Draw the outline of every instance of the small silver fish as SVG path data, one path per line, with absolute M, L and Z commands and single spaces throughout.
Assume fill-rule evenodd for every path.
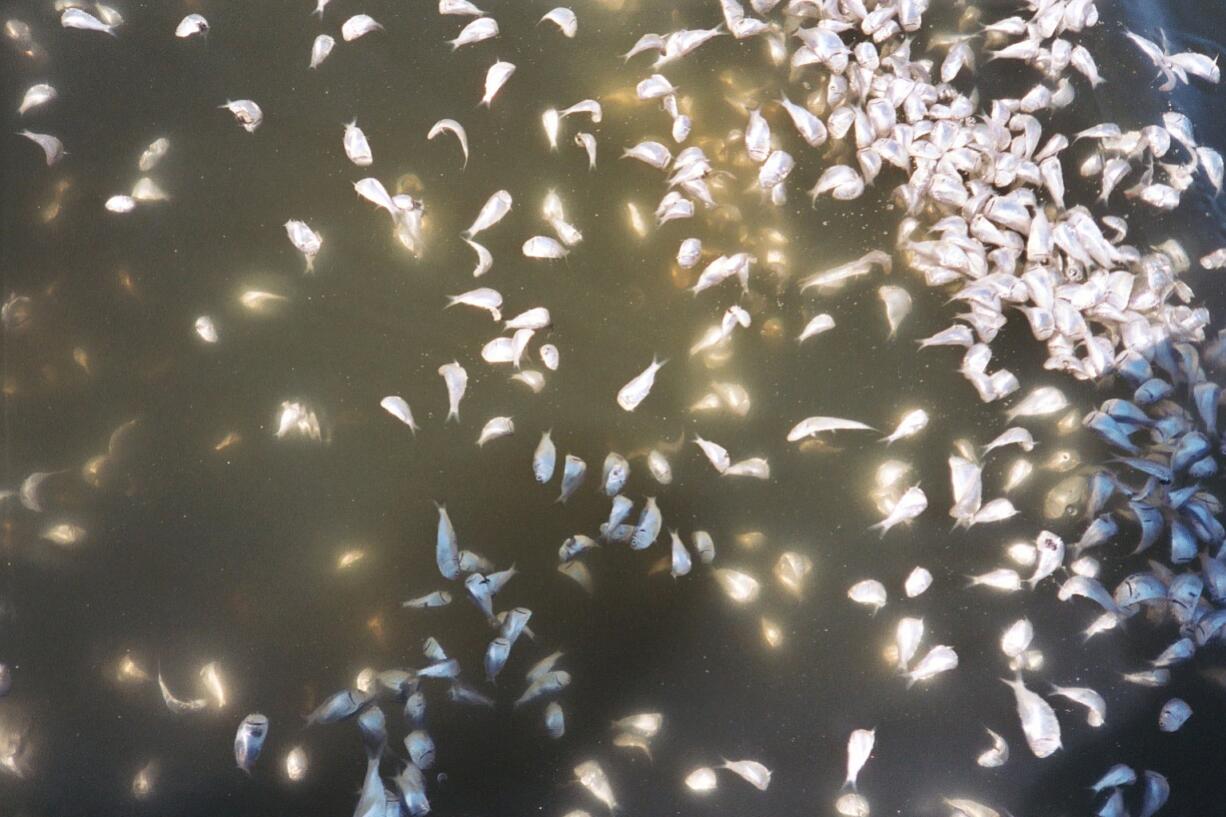
M 480 104 L 488 107 L 492 106 L 492 101 L 516 70 L 516 66 L 510 62 L 498 61 L 488 69 L 485 80 L 484 93 Z
M 432 140 L 445 132 L 449 132 L 455 135 L 460 145 L 464 159 L 463 167 L 466 167 L 469 157 L 469 148 L 466 131 L 460 123 L 452 119 L 442 119 L 435 123 L 430 129 L 427 135 L 427 140 Z
M 617 397 L 617 403 L 624 411 L 633 412 L 649 394 L 654 385 L 656 374 L 668 361 L 660 361 L 654 355 L 651 364 L 642 372 L 631 380 L 619 390 Z
M 566 454 L 564 462 L 561 491 L 557 501 L 565 504 L 574 494 L 582 483 L 586 473 L 586 462 L 573 454 Z
M 467 388 L 468 378 L 466 370 L 457 361 L 439 366 L 438 374 L 443 377 L 448 392 L 449 410 L 445 421 L 454 419 L 457 423 L 460 421 L 459 412 L 460 403 L 464 396 Z

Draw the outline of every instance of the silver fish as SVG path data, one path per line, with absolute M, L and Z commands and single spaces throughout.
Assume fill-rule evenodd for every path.
M 460 403 L 464 396 L 467 388 L 468 378 L 466 371 L 457 361 L 439 366 L 438 374 L 443 377 L 448 392 L 449 408 L 448 414 L 445 420 L 454 420 L 458 423 L 460 419 L 459 414 Z

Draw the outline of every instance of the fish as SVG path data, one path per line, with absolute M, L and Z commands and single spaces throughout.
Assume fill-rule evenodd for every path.
M 614 497 L 619 494 L 628 480 L 630 468 L 629 463 L 623 456 L 615 452 L 611 452 L 606 457 L 602 467 L 602 489 L 606 496 Z
M 904 415 L 892 433 L 882 440 L 888 444 L 904 438 L 914 436 L 928 426 L 930 416 L 922 409 L 915 409 Z
M 380 406 L 388 413 L 407 426 L 415 435 L 419 428 L 414 420 L 410 406 L 404 398 L 397 395 L 390 395 L 381 399 Z
M 953 648 L 947 645 L 938 645 L 931 648 L 920 660 L 913 669 L 906 673 L 908 687 L 920 681 L 929 679 L 937 675 L 954 669 L 958 666 L 959 660 L 957 653 Z
M 1009 746 L 1003 737 L 990 729 L 984 728 L 992 742 L 992 746 L 977 757 L 977 765 L 984 768 L 996 768 L 1005 764 L 1009 758 Z
M 360 167 L 365 167 L 373 164 L 373 155 L 365 133 L 358 126 L 355 119 L 344 126 L 343 146 L 346 155 L 352 163 Z
M 503 416 L 500 416 L 489 419 L 481 430 L 477 443 L 479 447 L 484 446 L 488 442 L 514 433 L 514 424 L 512 418 Z
M 1019 717 L 1028 746 L 1036 757 L 1045 758 L 1061 748 L 1061 740 L 1060 727 L 1054 711 L 1043 698 L 1027 688 L 1019 676 L 1016 680 L 1002 679 L 1002 682 L 1009 686 L 1014 693 Z
M 557 240 L 549 236 L 537 235 L 526 240 L 522 246 L 522 254 L 528 258 L 553 260 L 563 258 L 569 254 L 569 250 Z
M 893 339 L 896 335 L 899 327 L 912 310 L 912 299 L 909 293 L 901 287 L 890 285 L 878 288 L 878 294 L 884 305 L 889 326 L 889 338 Z
M 177 26 L 174 33 L 176 37 L 183 39 L 189 38 L 193 36 L 207 34 L 209 27 L 208 20 L 198 13 L 194 13 L 184 16 Z
M 705 794 L 715 790 L 718 782 L 715 770 L 709 767 L 698 767 L 687 774 L 683 781 L 687 788 L 696 793 Z
M 432 125 L 427 135 L 427 140 L 432 140 L 446 132 L 452 133 L 456 138 L 460 146 L 463 156 L 463 167 L 466 168 L 469 157 L 469 145 L 466 131 L 460 123 L 453 119 L 444 118 L 438 121 Z
M 245 773 L 250 774 L 260 754 L 269 729 L 269 720 L 264 714 L 254 713 L 246 716 L 239 725 L 234 744 L 234 751 L 236 763 Z
M 509 212 L 512 206 L 512 198 L 509 192 L 505 190 L 500 190 L 492 194 L 482 207 L 472 225 L 464 231 L 463 235 L 467 238 L 473 238 L 478 234 L 500 222 Z
M 828 431 L 851 430 L 860 430 L 875 431 L 876 429 L 857 421 L 834 417 L 813 416 L 802 420 L 792 427 L 787 436 L 787 442 L 796 442 Z
M 285 223 L 284 227 L 293 246 L 303 255 L 306 262 L 306 270 L 308 274 L 314 271 L 314 262 L 322 247 L 322 237 L 308 226 L 305 222 L 291 219 Z
M 401 606 L 406 608 L 423 609 L 437 608 L 449 605 L 452 601 L 452 597 L 451 593 L 445 590 L 437 590 L 422 596 L 417 597 L 404 601 Z
M 651 546 L 657 538 L 662 527 L 662 516 L 654 497 L 647 497 L 638 522 L 634 529 L 630 543 L 632 550 L 642 550 Z
M 117 37 L 114 25 L 109 25 L 83 9 L 71 6 L 63 11 L 60 18 L 61 25 L 65 28 L 102 32 Z
M 516 66 L 512 63 L 500 60 L 491 65 L 486 74 L 483 95 L 480 104 L 490 108 L 494 99 L 516 70 Z
M 459 407 L 467 389 L 468 381 L 468 375 L 465 369 L 457 361 L 439 366 L 438 374 L 443 377 L 448 392 L 449 410 L 445 421 L 455 420 L 458 424 L 460 420 L 459 413 Z
M 552 22 L 565 37 L 572 39 L 577 35 L 578 23 L 576 15 L 571 9 L 564 7 L 556 7 L 545 14 L 538 22 Z
M 383 30 L 383 26 L 367 14 L 357 14 L 346 19 L 341 28 L 342 37 L 345 42 L 351 42 L 373 32 Z
M 571 454 L 567 454 L 564 459 L 564 463 L 561 490 L 557 502 L 564 504 L 572 497 L 582 483 L 586 473 L 586 463 L 580 458 Z
M 882 583 L 874 579 L 866 579 L 853 584 L 849 589 L 847 595 L 852 601 L 872 607 L 874 614 L 887 604 L 887 591 Z
M 1006 630 L 1002 636 L 1000 642 L 1001 650 L 1007 657 L 1015 659 L 1022 655 L 1028 648 L 1034 636 L 1033 624 L 1027 619 L 1023 618 L 1017 621 Z
M 325 34 L 321 34 L 316 36 L 312 44 L 308 68 L 313 70 L 319 67 L 330 55 L 335 47 L 336 41 L 332 36 Z
M 760 583 L 752 576 L 741 571 L 729 568 L 719 568 L 714 571 L 713 576 L 720 589 L 734 602 L 738 604 L 748 604 L 756 600 L 760 591 Z
M 1034 389 L 1016 405 L 1007 412 L 1009 422 L 1019 417 L 1026 418 L 1048 416 L 1064 409 L 1069 405 L 1067 399 L 1061 391 L 1053 387 L 1045 386 Z
M 770 770 L 760 762 L 753 760 L 745 760 L 731 761 L 725 760 L 721 767 L 732 772 L 761 791 L 765 791 L 769 786 L 772 774 Z
M 890 510 L 885 519 L 871 526 L 870 529 L 880 530 L 882 538 L 894 527 L 900 524 L 908 523 L 920 515 L 927 507 L 927 497 L 917 484 L 908 488 Z
M 51 167 L 58 163 L 64 156 L 68 155 L 61 140 L 53 135 L 33 132 L 28 130 L 22 130 L 17 134 L 31 140 L 43 150 L 47 167 Z
M 497 21 L 491 17 L 480 17 L 465 25 L 457 37 L 448 41 L 453 52 L 463 46 L 473 44 L 497 37 L 500 33 Z M 489 96 L 489 80 L 487 76 L 486 92 Z
M 306 718 L 307 725 L 313 725 L 334 723 L 353 717 L 363 710 L 372 701 L 372 696 L 368 693 L 357 690 L 343 689 L 331 695 L 318 705 Z
M 534 477 L 538 483 L 543 484 L 548 482 L 552 477 L 555 469 L 556 459 L 556 448 L 551 437 L 551 431 L 548 430 L 544 432 L 534 452 L 532 466 Z
M 904 591 L 908 598 L 914 598 L 922 594 L 931 586 L 933 579 L 931 572 L 924 568 L 916 566 L 908 576 L 904 584 Z
M 594 760 L 586 760 L 577 765 L 574 770 L 575 779 L 595 798 L 607 807 L 611 814 L 618 810 L 618 804 L 608 777 L 598 762 Z
M 875 742 L 875 730 L 855 729 L 850 735 L 847 748 L 847 771 L 844 785 L 856 788 L 859 774 L 872 753 Z
M 17 112 L 19 116 L 23 116 L 29 111 L 55 101 L 58 97 L 58 93 L 54 86 L 47 83 L 38 83 L 29 87 L 24 93 Z
M 1192 709 L 1185 701 L 1179 698 L 1172 698 L 1163 705 L 1159 713 L 1158 722 L 1160 731 L 1167 733 L 1177 732 L 1192 715 Z
M 667 363 L 667 359 L 662 361 L 653 355 L 652 361 L 647 368 L 633 378 L 620 389 L 617 395 L 617 403 L 624 411 L 633 412 L 650 393 L 654 385 L 657 372 Z
M 293 746 L 286 755 L 284 764 L 286 777 L 292 782 L 300 782 L 305 776 L 308 769 L 308 759 L 304 750 L 299 746 Z
M 227 109 L 243 129 L 249 133 L 254 133 L 262 124 L 264 116 L 262 109 L 255 101 L 247 99 L 229 100 L 218 108 Z

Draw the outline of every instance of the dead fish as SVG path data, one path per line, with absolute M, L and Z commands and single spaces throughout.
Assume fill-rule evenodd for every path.
M 538 23 L 547 21 L 552 23 L 557 26 L 560 32 L 567 38 L 574 38 L 577 32 L 578 22 L 575 14 L 571 9 L 564 7 L 557 7 L 548 12 L 542 17 Z
M 312 44 L 309 65 L 309 69 L 315 69 L 325 61 L 331 53 L 335 46 L 335 39 L 329 35 L 325 34 L 320 34 L 314 40 Z
M 906 674 L 908 687 L 920 681 L 926 680 L 939 674 L 955 669 L 958 665 L 959 660 L 956 652 L 952 647 L 945 645 L 937 645 L 930 649 L 911 671 Z
M 443 377 L 448 392 L 449 410 L 445 420 L 453 420 L 459 423 L 459 407 L 467 389 L 468 377 L 466 370 L 456 361 L 439 367 L 438 374 Z
M 549 236 L 538 235 L 530 238 L 522 245 L 522 254 L 528 258 L 548 260 L 562 259 L 570 253 L 559 241 Z
M 351 42 L 373 32 L 383 30 L 383 26 L 367 14 L 358 14 L 350 17 L 341 25 L 342 38 L 346 42 Z
M 239 124 L 249 133 L 253 133 L 261 126 L 263 119 L 263 112 L 259 105 L 252 100 L 244 99 L 236 101 L 229 100 L 218 108 L 227 109 Z
M 40 107 L 57 99 L 58 93 L 54 87 L 46 83 L 39 83 L 29 87 L 24 94 L 18 109 L 19 117 L 35 108 Z
M 874 579 L 866 579 L 853 584 L 849 589 L 847 595 L 854 602 L 872 607 L 874 614 L 887 604 L 887 591 L 882 583 Z
M 753 760 L 747 760 L 731 761 L 725 760 L 721 767 L 732 772 L 761 791 L 765 791 L 769 786 L 772 772 L 760 762 Z
M 354 120 L 345 125 L 343 141 L 343 146 L 347 156 L 353 164 L 363 167 L 373 164 L 373 155 L 366 136 Z
M 890 510 L 885 519 L 871 526 L 870 529 L 880 530 L 882 537 L 898 524 L 908 523 L 920 515 L 927 507 L 927 497 L 917 484 L 907 489 Z
M 796 442 L 807 437 L 814 437 L 823 432 L 843 430 L 857 430 L 876 431 L 871 427 L 857 421 L 834 417 L 815 416 L 806 418 L 795 425 L 789 432 L 787 436 L 787 441 Z
M 514 64 L 504 61 L 498 61 L 489 68 L 486 75 L 483 95 L 480 104 L 488 107 L 492 106 L 492 101 L 509 79 L 516 69 Z
M 512 205 L 512 196 L 507 190 L 499 190 L 490 196 L 481 209 L 473 223 L 463 234 L 466 238 L 474 238 L 478 234 L 500 222 L 510 210 Z
M 60 18 L 61 25 L 65 28 L 102 32 L 116 37 L 115 26 L 109 25 L 83 9 L 75 7 L 71 7 L 64 10 Z
M 412 432 L 416 434 L 418 427 L 414 420 L 409 404 L 401 397 L 397 395 L 391 395 L 383 398 L 380 402 L 380 406 L 391 415 L 409 427 Z
M 500 34 L 498 22 L 492 17 L 481 17 L 468 23 L 456 38 L 448 41 L 453 51 L 463 46 L 473 44 L 496 37 Z M 487 82 L 487 94 L 488 92 L 488 80 Z
M 618 804 L 607 776 L 602 767 L 594 760 L 587 760 L 576 766 L 574 772 L 576 780 L 594 797 L 607 807 L 610 813 L 617 812 Z
M 992 742 L 992 746 L 977 757 L 977 765 L 986 768 L 996 768 L 1005 764 L 1009 757 L 1009 746 L 1003 737 L 990 729 L 985 729 Z
M 27 130 L 23 130 L 17 133 L 33 142 L 43 150 L 47 166 L 53 166 L 65 156 L 68 155 L 61 140 L 53 135 L 38 133 Z
M 208 699 L 202 699 L 185 700 L 177 698 L 169 689 L 159 671 L 157 678 L 164 703 L 171 712 L 177 714 L 193 713 L 202 711 L 210 705 Z
M 514 433 L 514 423 L 510 417 L 499 416 L 490 419 L 483 427 L 478 438 L 477 443 L 478 447 L 483 447 L 485 443 Z
M 910 313 L 912 306 L 912 298 L 906 290 L 897 286 L 883 286 L 878 289 L 878 294 L 885 307 L 887 319 L 890 328 L 889 337 L 894 338 L 900 325 Z
M 931 586 L 933 579 L 932 574 L 926 569 L 922 567 L 915 567 L 904 582 L 904 591 L 908 598 L 913 598 L 919 596 Z
M 1106 705 L 1105 699 L 1093 689 L 1080 687 L 1064 687 L 1053 684 L 1051 694 L 1064 697 L 1086 708 L 1087 712 L 1087 723 L 1092 727 L 1100 727 L 1105 723 Z
M 1026 740 L 1033 754 L 1040 759 L 1046 757 L 1061 748 L 1060 726 L 1050 705 L 1038 695 L 1025 687 L 1020 678 L 1016 680 L 1002 679 L 1013 691 L 1015 695 L 1018 713 Z
M 888 444 L 901 439 L 913 436 L 928 426 L 929 416 L 923 409 L 916 409 L 905 414 L 893 432 L 883 440 Z
M 856 729 L 850 734 L 847 747 L 847 768 L 844 786 L 857 787 L 858 776 L 869 758 L 875 744 L 875 730 Z
M 322 247 L 322 237 L 308 226 L 305 222 L 297 220 L 288 220 L 284 226 L 291 242 L 298 251 L 304 256 L 306 263 L 306 273 L 311 273 L 314 269 L 314 262 Z
M 464 159 L 463 167 L 466 167 L 469 157 L 469 149 L 466 131 L 455 119 L 441 119 L 432 126 L 428 132 L 427 139 L 432 140 L 445 132 L 449 132 L 455 135 L 460 145 Z
M 565 504 L 574 494 L 582 483 L 586 473 L 586 462 L 573 454 L 567 454 L 564 459 L 564 464 L 560 495 L 556 501 Z
M 654 385 L 656 374 L 668 361 L 660 361 L 654 355 L 651 364 L 642 372 L 631 380 L 619 390 L 617 397 L 617 403 L 624 411 L 633 412 L 649 394 Z

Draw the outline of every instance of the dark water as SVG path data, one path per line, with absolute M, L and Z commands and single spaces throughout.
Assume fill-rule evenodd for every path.
M 3 150 L 0 251 L 4 291 L 33 299 L 29 326 L 4 338 L 4 487 L 15 487 L 29 472 L 60 470 L 42 515 L 4 503 L 1 659 L 14 666 L 14 691 L 0 703 L 0 728 L 30 733 L 25 779 L 0 773 L 0 815 L 349 815 L 364 765 L 357 731 L 348 725 L 302 730 L 301 714 L 368 667 L 421 666 L 420 641 L 434 634 L 477 685 L 488 629 L 463 598 L 441 611 L 401 611 L 399 601 L 443 586 L 434 565 L 435 501 L 447 503 L 462 545 L 520 570 L 497 604 L 530 606 L 536 639 L 518 644 L 497 688 L 497 712 L 454 707 L 432 687 L 428 720 L 445 780 L 430 779 L 435 814 L 560 814 L 601 808 L 569 780 L 579 760 L 600 759 L 627 814 L 833 814 L 851 729 L 877 727 L 877 748 L 860 781 L 875 814 L 942 814 L 941 797 L 971 796 L 1021 816 L 1088 813 L 1087 785 L 1117 760 L 1162 771 L 1173 783 L 1168 814 L 1218 814 L 1223 691 L 1193 671 L 1180 671 L 1169 690 L 1145 690 L 1117 680 L 1160 651 L 1166 636 L 1139 622 L 1081 644 L 1090 609 L 1056 602 L 1054 585 L 1011 596 L 964 588 L 964 576 L 1004 565 L 1003 547 L 1043 527 L 1042 497 L 1062 476 L 1041 470 L 1011 497 L 1023 513 L 1007 523 L 949 532 L 946 457 L 958 437 L 982 444 L 1003 428 L 1000 407 L 979 404 L 948 349 L 915 354 L 913 340 L 948 326 L 950 306 L 897 269 L 916 304 L 897 341 L 889 341 L 874 282 L 816 299 L 765 281 L 747 302 L 755 322 L 726 366 L 710 372 L 686 350 L 737 296 L 728 290 L 693 299 L 670 276 L 676 243 L 696 230 L 710 246 L 767 245 L 767 228 L 784 235 L 782 277 L 804 275 L 892 243 L 898 215 L 885 205 L 886 184 L 851 206 L 820 202 L 815 214 L 800 189 L 777 211 L 734 189 L 740 216 L 671 224 L 641 240 L 627 228 L 626 200 L 649 213 L 664 190 L 658 173 L 615 157 L 643 137 L 666 139 L 668 120 L 652 107 L 619 101 L 647 69 L 616 58 L 643 32 L 715 23 L 713 4 L 683 3 L 614 11 L 579 2 L 580 37 L 572 42 L 535 22 L 549 5 L 490 4 L 503 36 L 452 54 L 443 42 L 463 25 L 421 1 L 336 2 L 321 25 L 296 3 L 129 3 L 119 39 L 60 29 L 46 3 L 8 2 L 3 13 L 29 21 L 49 56 L 36 65 L 4 49 L 0 73 L 9 127 L 59 133 L 71 155 L 49 171 L 33 146 L 14 136 Z M 588 558 L 597 589 L 592 597 L 555 571 L 557 545 L 607 517 L 607 502 L 592 486 L 607 451 L 638 452 L 686 432 L 771 460 L 770 481 L 721 479 L 689 442 L 672 458 L 676 481 L 660 488 L 636 458 L 628 496 L 658 495 L 667 528 L 710 530 L 722 565 L 754 573 L 764 584 L 757 604 L 734 608 L 703 569 L 679 581 L 652 569 L 666 551 L 607 547 Z M 1024 613 L 1033 620 L 1046 665 L 1027 682 L 1093 686 L 1108 698 L 1108 725 L 1091 730 L 1079 708 L 1059 704 L 1065 750 L 1039 761 L 1025 749 L 997 641 L 1001 630 Z M 546 304 L 563 365 L 537 396 L 478 358 L 495 329 L 480 312 L 441 309 L 446 297 L 481 284 L 501 290 L 508 314 Z M 723 99 L 775 79 L 756 46 L 720 39 L 667 73 L 695 99 L 696 134 L 714 141 L 743 120 Z M 836 435 L 833 451 L 802 453 L 782 439 L 789 425 L 810 413 L 852 417 L 885 428 L 914 406 L 933 415 L 925 434 L 887 450 L 870 435 Z M 385 218 L 351 192 L 364 174 L 391 182 L 416 173 L 427 208 L 425 255 L 416 261 L 394 243 Z M 930 644 L 956 645 L 960 668 L 908 691 L 881 656 L 901 615 L 923 616 Z M 929 513 L 881 540 L 873 532 L 872 471 L 887 455 L 909 461 L 929 496 Z M 564 740 L 545 736 L 538 707 L 510 710 L 527 667 L 556 648 L 575 680 L 561 698 L 569 722 Z M 198 668 L 218 661 L 233 699 L 224 711 L 171 715 L 153 683 L 116 684 L 114 663 L 128 652 L 183 697 L 196 697 Z M 1080 101 L 1068 120 L 1148 123 L 1158 108 L 1126 53 L 1116 81 Z M 559 154 L 548 153 L 538 114 L 594 95 L 605 103 L 597 169 L 589 173 L 568 120 Z M 588 484 L 564 507 L 530 477 L 530 455 L 542 430 L 589 463 Z M 564 263 L 527 262 L 517 249 L 526 236 L 547 232 L 538 203 L 553 188 L 586 238 Z M 174 201 L 118 217 L 100 205 L 135 181 L 139 151 L 163 134 L 173 146 L 153 175 Z M 705 801 L 683 789 L 685 773 L 725 757 L 761 759 L 775 774 L 765 794 L 729 778 Z M 474 284 L 472 251 L 455 238 L 494 189 L 511 190 L 516 209 L 480 240 L 495 254 L 494 270 Z M 996 354 L 1028 387 L 1052 381 L 1084 409 L 1095 393 L 1041 372 L 1037 349 L 1011 324 Z M 388 29 L 337 50 L 316 72 L 305 68 L 312 37 L 363 10 Z M 331 432 L 326 446 L 274 438 L 276 407 L 285 399 L 310 400 Z M 645 709 L 666 715 L 652 759 L 611 746 L 610 720 Z M 271 717 L 271 737 L 251 778 L 233 767 L 234 726 L 251 710 Z M 711 380 L 742 382 L 754 401 L 745 420 L 688 412 Z M 1136 228 L 1214 247 L 1211 204 Z M 808 554 L 816 569 L 800 602 L 779 591 L 769 571 L 785 549 Z M 643 407 L 627 415 L 612 397 L 655 354 L 671 359 Z M 1090 462 L 1103 453 L 1082 433 L 1061 436 L 1052 421 L 1036 425 L 1036 463 L 1060 447 Z M 459 425 L 443 425 L 447 402 L 437 367 L 456 358 L 472 376 Z M 325 235 L 313 278 L 280 225 L 301 217 Z M 1226 142 L 1213 95 L 1177 95 L 1210 145 Z M 892 601 L 876 617 L 845 599 L 846 587 L 867 576 L 886 582 Z M 342 124 L 356 117 L 372 143 L 375 166 L 355 169 L 341 153 Z M 475 108 L 485 68 L 497 57 L 519 66 L 490 111 Z M 61 99 L 20 123 L 13 112 L 25 86 L 47 78 Z M 1157 710 L 1170 694 L 1187 698 L 1197 714 L 1174 736 L 1156 731 Z M 215 107 L 231 97 L 259 100 L 266 120 L 252 136 Z M 1007 736 L 1013 757 L 1001 770 L 976 768 L 985 725 Z M 462 173 L 454 140 L 424 138 L 442 116 L 465 124 L 474 154 Z M 65 551 L 37 538 L 48 523 L 64 519 L 89 531 L 81 547 Z M 121 424 L 134 420 L 92 488 L 77 474 Z M 424 428 L 415 437 L 377 406 L 387 393 L 404 394 Z M 289 296 L 266 316 L 244 312 L 235 297 L 252 286 Z M 839 328 L 798 348 L 791 339 L 813 312 L 832 312 Z M 517 434 L 479 449 L 473 442 L 488 416 L 513 415 Z M 181 15 L 197 9 L 212 23 L 207 43 L 170 37 Z M 916 563 L 935 573 L 932 590 L 908 602 L 900 584 Z M 284 779 L 284 752 L 303 745 L 312 765 L 303 783 Z M 152 761 L 159 772 L 150 798 L 133 799 L 132 776 Z M 205 312 L 217 321 L 221 342 L 202 345 L 191 326 Z M 985 497 L 998 495 L 1010 454 L 985 471 Z M 782 647 L 762 644 L 761 616 L 782 625 Z M 1182 31 L 1196 31 L 1190 4 L 1171 4 Z M 62 182 L 62 211 L 48 223 L 40 215 Z M 819 158 L 803 157 L 793 179 L 813 177 Z M 1104 558 L 1107 578 L 1131 572 L 1124 560 Z M 353 548 L 366 557 L 342 572 L 337 556 Z M 747 531 L 764 534 L 758 550 L 735 543 Z M 772 317 L 784 322 L 783 339 L 760 331 Z M 1210 273 L 1192 281 L 1213 302 Z M 1076 519 L 1053 528 L 1075 539 Z M 1096 50 L 1109 79 L 1118 68 Z M 241 442 L 213 450 L 232 431 Z

